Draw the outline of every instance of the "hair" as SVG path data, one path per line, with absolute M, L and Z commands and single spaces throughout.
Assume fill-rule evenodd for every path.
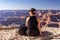
M 32 14 L 35 14 L 36 9 L 35 8 L 31 8 L 30 11 Z

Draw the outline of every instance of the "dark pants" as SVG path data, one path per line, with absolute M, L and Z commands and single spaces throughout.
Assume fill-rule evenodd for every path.
M 18 32 L 21 36 L 22 35 L 33 36 L 38 36 L 39 34 L 38 28 L 36 31 L 36 29 L 34 30 L 31 29 L 31 30 L 26 27 L 25 25 L 21 25 Z
M 40 34 L 38 30 L 34 30 L 30 29 L 32 30 L 28 29 L 27 28 L 26 34 L 29 36 L 39 36 L 39 34 Z
M 18 28 L 18 33 L 21 35 L 26 35 L 27 27 L 25 25 L 21 25 L 19 29 Z

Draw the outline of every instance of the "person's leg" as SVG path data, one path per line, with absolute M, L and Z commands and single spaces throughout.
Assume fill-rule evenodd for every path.
M 20 25 L 20 27 L 18 31 L 19 34 L 21 35 L 25 35 L 25 33 L 27 29 L 28 28 L 24 25 Z

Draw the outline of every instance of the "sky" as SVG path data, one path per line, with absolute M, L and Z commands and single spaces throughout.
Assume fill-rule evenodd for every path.
M 15 10 L 28 9 L 32 8 L 41 9 L 39 10 L 44 9 L 51 9 L 60 10 L 60 0 L 0 0 L 0 10 Z

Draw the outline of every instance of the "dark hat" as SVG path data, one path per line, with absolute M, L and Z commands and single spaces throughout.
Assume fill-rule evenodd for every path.
M 36 9 L 35 8 L 31 8 L 30 11 L 33 12 L 31 11 L 36 11 Z

